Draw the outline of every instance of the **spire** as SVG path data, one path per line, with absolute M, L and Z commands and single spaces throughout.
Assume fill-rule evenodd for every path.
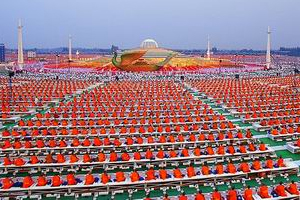
M 267 43 L 266 60 L 266 68 L 269 69 L 270 69 L 271 65 L 271 34 L 270 27 L 268 27 L 268 33 L 267 31 L 268 36 Z
M 69 61 L 73 60 L 72 59 L 72 38 L 70 34 L 69 37 L 69 47 L 68 45 L 69 51 Z
M 23 27 L 21 23 L 21 20 L 19 20 L 18 31 L 18 65 L 20 70 L 24 69 L 23 68 L 24 60 L 23 53 L 23 49 L 22 34 L 22 29 Z
M 76 59 L 79 60 L 79 51 L 77 49 L 76 54 Z
M 207 57 L 210 61 L 210 54 L 211 56 L 210 48 L 211 50 L 210 43 L 210 39 L 208 35 L 207 51 Z

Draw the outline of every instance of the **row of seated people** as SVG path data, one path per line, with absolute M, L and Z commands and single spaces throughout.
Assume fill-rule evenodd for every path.
M 38 128 L 46 131 L 43 133 L 52 133 L 49 135 L 57 134 L 57 129 L 63 130 L 64 129 L 64 133 L 69 133 L 64 128 L 68 128 L 68 130 L 72 127 L 72 134 L 76 134 L 78 129 L 85 129 L 85 133 L 88 133 L 88 129 L 90 129 L 90 126 L 94 127 L 94 130 L 99 130 L 99 133 L 103 135 L 108 134 L 133 134 L 137 133 L 141 134 L 146 133 L 161 133 L 166 132 L 164 133 L 179 132 L 183 131 L 186 132 L 192 131 L 194 132 L 203 131 L 207 132 L 212 131 L 216 132 L 217 131 L 229 131 L 229 130 L 233 131 L 238 128 L 230 122 L 225 122 L 217 123 L 219 122 L 209 123 L 205 123 L 189 124 L 185 123 L 157 125 L 153 124 L 131 125 L 118 125 L 116 128 L 116 125 L 102 126 L 104 125 L 87 125 L 83 120 L 84 125 L 79 124 L 68 126 L 62 126 L 58 125 L 49 127 L 50 126 L 36 127 L 17 127 L 18 130 L 25 130 L 27 129 L 38 130 Z M 10 132 L 4 132 L 7 134 Z M 84 134 L 84 131 L 81 132 Z M 9 135 L 4 135 L 7 136 Z
M 83 133 L 71 133 L 75 136 L 83 135 L 85 139 L 80 139 L 77 137 L 62 137 L 69 135 L 68 133 L 64 134 L 60 134 L 56 133 L 56 134 L 46 132 L 46 133 L 39 134 L 38 130 L 36 135 L 36 133 L 28 134 L 29 133 L 14 135 L 15 136 L 21 136 L 22 138 L 17 138 L 13 141 L 7 138 L 2 140 L 4 143 L 0 142 L 0 148 L 4 149 L 11 148 L 15 149 L 28 148 L 46 148 L 44 147 L 54 148 L 59 146 L 62 147 L 73 146 L 71 147 L 90 146 L 119 146 L 128 146 L 136 144 L 140 145 L 145 144 L 155 144 L 174 143 L 207 142 L 211 142 L 233 140 L 252 139 L 252 134 L 250 130 L 245 133 L 238 131 L 236 134 L 231 131 L 227 132 L 221 132 L 215 133 L 209 132 L 208 134 L 203 132 L 195 134 L 193 133 L 184 134 L 184 133 L 175 134 L 137 135 L 135 136 L 127 135 L 127 137 L 99 137 L 96 133 L 91 135 L 90 136 L 89 132 Z M 42 136 L 42 138 L 35 138 L 35 136 Z M 4 138 L 8 134 L 3 133 Z M 47 136 L 56 136 L 54 137 L 45 137 Z
M 226 192 L 221 192 L 216 188 L 213 192 L 204 194 L 200 189 L 197 193 L 198 194 L 192 195 L 187 195 L 183 192 L 176 198 L 169 197 L 166 193 L 163 197 L 159 197 L 160 199 L 165 200 L 189 200 L 187 199 L 202 200 L 208 199 L 215 200 L 242 200 L 240 199 L 247 200 L 251 200 L 255 199 L 253 197 L 255 193 L 254 189 L 253 189 L 249 186 L 242 191 L 243 190 L 240 191 L 236 190 L 234 186 L 232 186 Z M 291 182 L 287 184 L 283 184 L 281 181 L 280 184 L 275 186 L 273 190 L 271 192 L 271 196 L 269 193 L 269 187 L 264 184 L 260 185 L 257 192 L 260 196 L 261 198 L 282 197 L 286 197 L 288 196 L 287 192 L 291 195 L 299 196 L 299 187 L 295 181 L 291 181 Z M 145 200 L 155 200 L 158 198 L 150 198 L 150 197 L 149 193 L 144 199 Z
M 280 118 L 272 119 L 262 119 L 259 124 L 262 126 L 271 126 L 269 127 L 273 126 L 288 125 L 292 125 L 296 123 L 299 124 L 300 120 L 299 121 L 299 116 L 289 116 L 291 117 L 287 117 L 279 119 Z
M 216 124 L 222 124 L 218 127 L 223 128 L 234 128 L 235 126 L 231 123 L 225 121 L 225 116 L 219 117 L 205 117 L 201 118 L 200 116 L 179 117 L 171 119 L 169 118 L 162 119 L 158 118 L 150 118 L 147 120 L 143 118 L 139 120 L 138 119 L 126 120 L 128 119 L 121 120 L 117 119 L 113 120 L 105 120 L 92 118 L 70 119 L 72 120 L 62 119 L 48 119 L 44 121 L 38 120 L 33 121 L 31 120 L 26 121 L 21 120 L 19 123 L 19 127 L 26 127 L 57 126 L 85 126 L 87 125 L 92 126 L 96 125 L 105 127 L 116 126 L 122 127 L 123 126 L 129 126 L 136 125 L 134 126 L 143 125 L 151 125 L 153 124 L 166 126 L 167 125 L 177 124 L 182 126 L 187 124 L 185 123 L 192 124 L 215 124 L 216 128 L 219 126 Z
M 201 157 L 205 158 L 208 156 L 212 157 L 218 155 L 231 155 L 229 156 L 244 154 L 251 155 L 251 153 L 263 153 L 267 151 L 267 147 L 263 143 L 259 145 L 258 149 L 252 142 L 246 151 L 245 145 L 240 145 L 238 149 L 231 145 L 226 148 L 222 145 L 217 146 L 219 147 L 213 148 L 210 146 L 206 147 L 205 149 L 198 147 L 192 149 L 184 148 L 181 150 L 177 149 L 167 150 L 160 149 L 157 151 L 150 149 L 150 148 L 145 151 L 127 151 L 118 153 L 113 150 L 109 153 L 100 152 L 97 154 L 86 153 L 83 155 L 79 155 L 72 153 L 68 156 L 69 160 L 65 158 L 68 157 L 61 153 L 56 154 L 56 159 L 53 158 L 52 154 L 46 154 L 46 156 L 38 156 L 34 154 L 30 156 L 23 155 L 22 157 L 18 157 L 13 159 L 14 156 L 6 155 L 0 163 L 4 166 L 14 165 L 17 166 L 24 166 L 27 162 L 28 164 L 51 163 L 68 163 L 66 162 L 73 163 L 81 162 L 85 163 L 98 162 L 107 162 L 130 161 L 135 161 L 147 159 L 148 160 L 164 159 L 169 158 L 175 159 L 176 158 L 187 158 L 194 157 L 201 158 Z
M 280 184 L 276 186 L 272 189 L 266 185 L 264 184 L 261 185 L 258 190 L 257 193 L 260 197 L 264 199 L 267 198 L 286 197 L 288 196 L 288 193 L 292 195 L 296 195 L 299 196 L 300 193 L 299 192 L 298 185 L 293 181 L 288 185 L 284 185 L 283 182 L 280 182 Z M 298 198 L 300 197 L 296 197 Z
M 276 120 L 275 123 L 279 123 L 278 122 L 283 124 L 288 123 L 292 123 L 295 119 L 295 122 L 299 122 L 300 109 L 297 111 L 293 111 L 295 110 L 289 111 L 291 112 L 285 111 L 288 113 L 284 113 L 282 116 L 281 114 L 277 115 L 273 112 L 272 116 L 270 112 L 263 113 L 265 112 L 255 112 L 252 114 L 248 113 L 245 115 L 245 119 L 252 119 L 263 120 L 259 123 L 261 124 L 264 123 L 268 120 Z M 287 120 L 285 119 L 286 117 L 287 119 Z
M 255 193 L 254 189 L 251 189 L 249 185 L 242 191 L 237 191 L 233 185 L 232 187 L 228 189 L 228 191 L 222 193 L 217 189 L 210 193 L 203 194 L 201 190 L 200 190 L 194 195 L 187 195 L 183 192 L 176 198 L 169 197 L 167 194 L 160 198 L 164 200 L 189 200 L 187 199 L 202 200 L 208 199 L 215 200 L 241 200 L 239 199 L 247 200 L 251 200 L 255 199 L 253 197 Z M 266 199 L 264 198 L 288 197 L 288 193 L 291 195 L 298 196 L 299 196 L 299 187 L 295 181 L 291 181 L 290 183 L 286 184 L 284 184 L 281 182 L 277 185 L 269 192 L 269 188 L 267 185 L 263 184 L 257 188 L 257 193 L 261 198 Z M 150 198 L 150 194 L 145 196 L 144 200 L 155 200 L 158 198 Z
M 139 111 L 139 112 L 147 110 L 149 111 L 164 110 L 184 111 L 185 112 L 189 110 L 192 112 L 196 112 L 198 110 L 204 110 L 204 109 L 208 110 L 209 107 L 207 104 L 203 104 L 202 100 L 187 99 L 171 100 L 165 99 L 160 101 L 156 101 L 150 100 L 148 101 L 131 99 L 131 101 L 119 101 L 121 102 L 112 101 L 102 102 L 104 101 L 91 100 L 87 101 L 85 98 L 83 101 L 77 102 L 78 101 L 69 102 L 65 104 L 62 102 L 58 105 L 60 107 L 50 108 L 50 113 L 57 113 L 59 114 L 72 112 L 88 112 L 95 111 L 95 112 L 99 111 L 103 112 L 107 111 L 120 113 L 121 112 L 130 112 Z
M 240 106 L 242 105 L 235 106 L 238 107 L 237 111 L 241 113 L 253 113 L 257 111 L 271 112 L 273 114 L 269 116 L 273 116 L 275 117 L 279 115 L 279 116 L 281 115 L 282 117 L 283 113 L 281 112 L 283 111 L 284 111 L 286 115 L 286 110 L 288 113 L 288 111 L 295 112 L 295 111 L 291 109 L 296 108 L 295 110 L 298 110 L 300 107 L 300 103 L 295 102 L 288 104 L 282 104 L 282 102 L 278 102 L 278 104 L 273 104 L 275 103 L 270 104 L 269 102 L 257 102 L 257 105 L 254 104 L 253 107 L 248 105 Z M 274 110 L 273 111 L 273 112 L 270 111 Z
M 239 167 L 239 169 L 230 161 L 224 169 L 223 164 L 219 163 L 217 164 L 215 169 L 213 171 L 205 162 L 199 170 L 196 169 L 191 165 L 184 170 L 177 167 L 173 169 L 169 169 L 161 168 L 158 170 L 151 168 L 145 171 L 138 171 L 134 169 L 130 172 L 118 171 L 114 173 L 108 173 L 105 171 L 100 176 L 89 173 L 85 176 L 85 180 L 91 180 L 89 181 L 85 181 L 85 184 L 89 185 L 99 181 L 103 184 L 106 184 L 110 182 L 114 183 L 127 182 L 132 183 L 142 181 L 167 180 L 173 179 L 192 178 L 198 176 L 198 177 L 208 175 L 220 175 L 226 173 L 234 174 L 240 171 L 246 173 L 251 171 L 249 165 L 249 163 L 244 161 Z M 30 175 L 23 178 L 23 181 L 21 182 L 19 177 L 13 179 L 8 177 L 2 179 L 2 189 L 8 189 L 12 187 L 18 187 L 29 188 L 33 186 L 46 186 L 47 184 L 53 187 L 58 187 L 62 185 L 75 185 L 82 182 L 82 178 L 80 178 L 78 174 L 77 178 L 74 173 L 70 173 L 65 176 L 56 175 L 48 178 L 44 175 L 40 175 L 39 177 L 31 177 Z M 261 170 L 261 164 L 259 160 L 255 160 L 251 167 L 254 170 Z
M 161 145 L 173 143 L 192 143 L 200 141 L 206 142 L 221 141 L 228 138 L 230 142 L 233 143 L 233 135 L 230 135 L 230 138 L 222 134 L 218 134 L 216 141 L 212 134 L 208 134 L 208 140 L 206 140 L 205 134 L 196 135 L 192 133 L 184 137 L 182 134 L 178 134 L 176 138 L 174 135 L 166 136 L 167 135 L 153 136 L 143 137 L 143 136 L 120 138 L 117 137 L 113 138 L 106 137 L 102 139 L 99 137 L 95 137 L 91 140 L 88 136 L 84 139 L 72 138 L 61 138 L 60 140 L 57 138 L 49 138 L 33 140 L 30 138 L 25 138 L 24 141 L 17 139 L 13 141 L 4 138 L 3 142 L 4 143 L 0 142 L 0 148 L 5 149 L 12 149 L 16 150 L 18 149 L 23 150 L 35 148 L 41 149 L 48 148 L 58 148 L 75 147 L 103 147 L 107 146 L 120 147 L 139 146 L 143 145 L 147 146 L 151 144 L 161 144 Z M 250 150 L 255 149 L 254 144 L 250 144 L 249 147 Z M 235 137 L 239 139 L 243 139 L 242 135 L 237 134 Z M 265 144 L 261 143 L 260 147 Z M 249 139 L 252 137 L 250 135 Z M 236 146 L 238 144 L 234 144 Z
M 199 127 L 193 125 L 194 129 L 184 131 L 184 127 L 182 131 L 181 126 L 175 126 L 171 128 L 167 126 L 165 131 L 161 130 L 160 126 L 156 127 L 159 131 L 154 130 L 154 126 L 149 126 L 148 128 L 140 127 L 137 132 L 132 131 L 128 133 L 122 127 L 121 129 L 125 131 L 120 131 L 118 135 L 116 129 L 112 128 L 108 129 L 104 128 L 72 128 L 70 129 L 66 128 L 54 129 L 56 128 L 42 129 L 38 129 L 34 128 L 30 129 L 20 129 L 16 128 L 11 130 L 7 130 L 7 129 L 2 132 L 2 138 L 28 137 L 51 136 L 86 136 L 91 137 L 100 136 L 100 137 L 111 136 L 112 137 L 116 135 L 120 137 L 133 136 L 137 135 L 142 137 L 148 135 L 154 135 L 152 136 L 163 134 L 171 135 L 178 134 L 178 136 L 182 135 L 184 136 L 192 134 L 196 134 L 200 141 L 203 141 L 207 139 L 214 141 L 215 139 L 222 140 L 227 138 L 232 139 L 235 137 L 239 138 L 243 138 L 243 136 L 247 138 L 251 138 L 252 136 L 251 131 L 247 131 L 244 135 L 240 130 L 235 129 L 229 130 L 213 130 L 215 129 L 201 130 L 199 132 Z M 179 135 L 178 132 L 182 132 Z M 185 139 L 188 140 L 188 138 Z
M 275 135 L 280 135 L 295 134 L 300 134 L 300 125 L 295 125 L 297 126 L 292 126 L 286 127 L 288 126 L 282 126 L 279 128 L 275 128 L 271 129 L 269 133 L 272 135 L 277 136 Z
M 56 119 L 58 118 L 68 120 L 66 119 L 72 118 L 76 119 L 80 118 L 95 119 L 107 118 L 109 121 L 118 119 L 119 120 L 130 120 L 134 119 L 139 120 L 143 119 L 148 120 L 152 118 L 169 118 L 170 121 L 175 119 L 176 117 L 180 118 L 197 117 L 197 116 L 201 117 L 204 121 L 214 120 L 218 120 L 219 116 L 215 116 L 214 117 L 215 113 L 205 109 L 201 110 L 188 110 L 184 111 L 180 109 L 180 110 L 176 111 L 168 109 L 169 110 L 153 110 L 135 111 L 137 110 L 126 112 L 120 112 L 114 111 L 108 112 L 96 111 L 84 112 L 86 111 L 57 113 L 58 112 L 50 113 L 48 112 L 44 114 L 44 116 L 40 113 L 36 114 L 36 117 L 40 120 L 44 121 L 48 119 Z
M 242 112 L 247 111 L 245 112 L 254 111 L 263 111 L 261 110 L 268 111 L 283 111 L 286 109 L 288 110 L 293 109 L 298 110 L 299 106 L 300 100 L 291 95 L 287 95 L 287 97 L 291 97 L 284 100 L 279 98 L 269 98 L 269 97 L 265 99 L 260 96 L 259 97 L 255 97 L 251 99 L 247 97 L 248 98 L 243 98 L 243 97 L 236 99 L 229 99 L 228 101 L 228 97 L 224 97 L 223 102 L 226 106 L 227 108 L 232 109 L 236 109 L 239 111 L 237 112 Z M 219 104 L 221 104 L 221 100 L 218 100 Z
M 115 108 L 111 110 L 107 111 L 106 108 L 100 107 L 100 106 L 92 108 L 88 106 L 86 107 L 82 107 L 78 110 L 75 106 L 70 112 L 70 109 L 66 108 L 62 111 L 55 111 L 51 112 L 52 109 L 56 109 L 53 106 L 50 111 L 44 114 L 38 113 L 36 115 L 37 118 L 43 120 L 53 118 L 93 118 L 97 117 L 98 118 L 105 117 L 111 119 L 133 118 L 138 119 L 143 117 L 147 119 L 154 116 L 162 118 L 164 117 L 175 117 L 198 116 L 198 115 L 202 117 L 214 115 L 214 110 L 206 108 L 205 104 L 202 109 L 200 106 L 199 108 L 187 109 L 180 108 L 175 109 L 171 107 L 170 108 L 150 109 L 133 109 L 135 108 L 126 109 L 122 108 L 122 109 Z M 86 112 L 84 108 L 88 110 Z

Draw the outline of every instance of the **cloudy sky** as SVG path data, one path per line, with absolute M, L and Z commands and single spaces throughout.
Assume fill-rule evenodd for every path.
M 300 46 L 300 0 L 0 0 L 0 42 L 4 43 L 9 47 L 14 49 L 17 45 L 17 29 L 18 19 L 22 19 L 24 27 L 23 32 L 24 48 L 62 47 L 67 45 L 69 33 L 73 38 L 73 47 L 83 47 L 108 48 L 113 44 L 123 48 L 130 48 L 138 46 L 144 38 L 154 38 L 162 47 L 173 48 L 206 49 L 207 35 L 210 35 L 212 45 L 222 49 L 265 49 L 267 36 L 267 26 L 271 26 L 272 34 L 272 48 Z

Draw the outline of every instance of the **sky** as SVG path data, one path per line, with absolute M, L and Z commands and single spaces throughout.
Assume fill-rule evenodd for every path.
M 210 36 L 211 44 L 219 49 L 265 49 L 267 40 L 267 27 L 271 26 L 272 36 L 272 49 L 277 49 L 282 46 L 289 47 L 300 46 L 300 0 L 0 0 L 0 42 L 11 48 L 17 48 L 17 30 L 18 20 L 22 19 L 23 29 L 23 40 L 24 48 L 43 48 L 66 47 L 68 43 L 68 36 L 72 34 L 73 42 L 73 47 L 98 48 L 110 48 L 113 43 L 121 48 L 131 48 L 139 46 L 142 41 L 147 38 L 153 38 L 158 42 L 159 46 L 176 49 L 205 49 L 208 35 Z

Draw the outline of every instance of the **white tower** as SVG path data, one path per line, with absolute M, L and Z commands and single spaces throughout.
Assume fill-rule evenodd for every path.
M 77 49 L 76 54 L 76 59 L 79 60 L 79 51 Z
M 271 65 L 271 34 L 270 27 L 268 27 L 268 33 L 267 31 L 268 37 L 267 45 L 266 60 L 266 68 L 269 69 L 270 69 Z
M 210 39 L 208 35 L 207 51 L 207 57 L 210 61 L 211 56 L 211 52 L 210 51 L 211 47 L 210 46 Z
M 69 37 L 69 48 L 68 46 L 69 50 L 69 61 L 73 60 L 72 59 L 72 38 L 70 34 Z
M 23 68 L 24 61 L 23 50 L 22 34 L 22 29 L 23 27 L 21 23 L 21 20 L 19 20 L 18 31 L 18 65 L 20 70 L 24 69 Z

